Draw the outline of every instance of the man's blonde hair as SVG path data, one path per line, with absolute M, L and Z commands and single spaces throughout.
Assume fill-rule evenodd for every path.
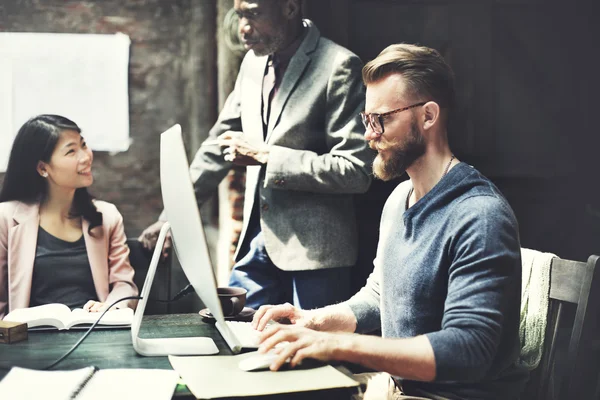
M 437 50 L 427 47 L 401 43 L 388 46 L 374 59 L 366 64 L 362 71 L 363 80 L 366 85 L 376 82 L 392 74 L 401 74 L 406 84 L 408 95 L 416 100 L 427 101 L 435 101 L 442 108 L 452 108 L 455 103 L 454 74 L 451 68 Z

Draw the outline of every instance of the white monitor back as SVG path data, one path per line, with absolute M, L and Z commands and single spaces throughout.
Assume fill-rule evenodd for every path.
M 137 353 L 145 356 L 196 355 L 215 354 L 219 351 L 213 340 L 208 337 L 159 338 L 140 338 L 139 334 L 145 309 L 151 289 L 157 266 L 161 258 L 162 248 L 169 230 L 171 231 L 178 258 L 186 276 L 203 302 L 207 305 L 218 321 L 225 321 L 219 301 L 211 262 L 189 172 L 186 154 L 179 125 L 175 125 L 161 135 L 160 162 L 160 172 L 163 201 L 168 220 L 161 229 L 141 294 L 142 299 L 138 303 L 132 324 L 131 333 L 133 346 Z
M 196 293 L 217 320 L 224 320 L 222 309 L 218 297 L 213 269 L 189 170 L 189 166 L 181 132 L 181 128 L 178 124 L 161 134 L 160 155 L 160 168 L 161 188 L 164 208 L 171 228 L 174 246 L 178 259 L 187 278 L 192 285 Z

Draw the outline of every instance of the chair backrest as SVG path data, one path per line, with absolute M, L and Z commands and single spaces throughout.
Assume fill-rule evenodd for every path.
M 552 261 L 550 275 L 550 298 L 546 333 L 542 358 L 538 368 L 532 372 L 523 399 L 592 399 L 598 378 L 599 366 L 592 348 L 592 343 L 595 336 L 600 307 L 600 295 L 599 256 L 591 255 L 586 263 L 556 258 Z

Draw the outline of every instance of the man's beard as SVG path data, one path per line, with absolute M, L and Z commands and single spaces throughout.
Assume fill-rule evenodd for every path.
M 269 41 L 267 42 L 261 41 L 264 47 L 260 50 L 254 49 L 255 55 L 259 57 L 273 54 L 278 51 L 284 50 L 281 48 L 285 40 L 284 32 L 277 32 L 269 37 Z
M 375 159 L 373 165 L 373 173 L 376 178 L 386 181 L 401 177 L 410 166 L 425 153 L 426 148 L 424 139 L 418 128 L 416 120 L 413 120 L 407 137 L 403 139 L 397 139 L 386 144 L 381 144 L 376 147 L 379 153 Z M 380 153 L 384 153 L 389 157 L 385 161 Z

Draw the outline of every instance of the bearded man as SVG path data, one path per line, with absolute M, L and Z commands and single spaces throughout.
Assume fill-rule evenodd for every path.
M 299 310 L 291 305 L 261 307 L 252 322 L 262 332 L 261 352 L 268 351 L 280 342 L 287 341 L 270 369 L 276 370 L 289 358 L 293 367 L 304 358 L 345 361 L 388 373 L 398 399 L 518 399 L 528 374 L 515 365 L 520 350 L 519 325 L 521 277 L 520 247 L 517 222 L 509 205 L 497 188 L 474 168 L 458 160 L 449 148 L 446 125 L 454 102 L 454 77 L 451 69 L 438 52 L 427 47 L 399 44 L 390 46 L 363 68 L 363 79 L 366 85 L 365 112 L 361 114 L 370 146 L 378 152 L 373 168 L 376 177 L 388 180 L 407 173 L 410 179 L 400 184 L 385 203 L 380 226 L 380 236 L 374 270 L 363 289 L 346 302 L 315 310 Z M 271 319 L 292 321 L 291 325 L 264 326 Z M 383 337 L 360 335 L 380 328 Z

